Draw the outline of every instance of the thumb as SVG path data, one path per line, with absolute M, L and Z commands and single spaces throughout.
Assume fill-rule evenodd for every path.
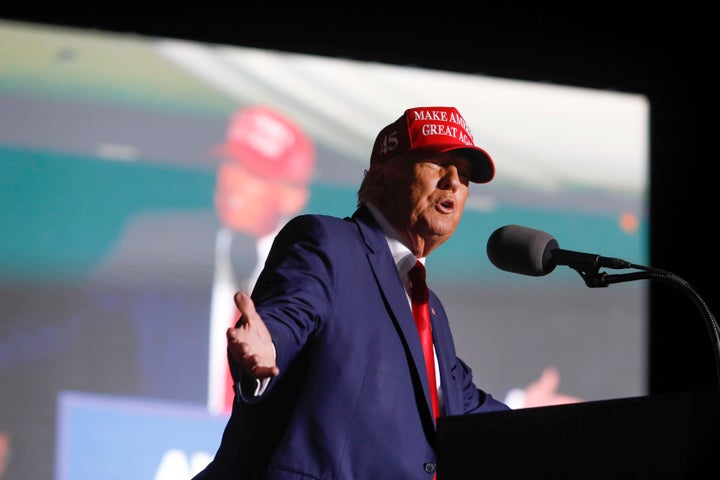
M 240 313 L 241 317 L 244 317 L 245 319 L 243 323 L 247 323 L 253 316 L 257 315 L 255 308 L 254 303 L 250 296 L 244 292 L 238 291 L 234 297 L 234 301 Z
M 540 377 L 536 383 L 539 388 L 543 391 L 548 392 L 554 392 L 558 389 L 560 380 L 559 377 L 559 373 L 555 367 L 547 366 L 543 371 Z

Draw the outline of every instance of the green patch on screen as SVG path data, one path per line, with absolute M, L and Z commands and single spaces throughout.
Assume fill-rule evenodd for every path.
M 20 149 L 0 148 L 0 210 L 2 217 L 0 232 L 0 278 L 21 279 L 25 276 L 76 278 L 85 274 L 92 265 L 105 254 L 114 239 L 119 235 L 128 219 L 140 211 L 172 209 L 212 209 L 212 196 L 215 178 L 214 172 L 183 169 L 143 162 L 124 163 L 83 156 Z

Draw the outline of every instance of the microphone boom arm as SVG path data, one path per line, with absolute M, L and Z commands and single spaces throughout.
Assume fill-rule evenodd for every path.
M 579 273 L 589 288 L 606 287 L 611 284 L 644 279 L 656 281 L 676 287 L 687 294 L 700 311 L 704 319 L 713 343 L 717 383 L 720 389 L 720 327 L 705 302 L 698 293 L 689 283 L 670 272 L 654 268 L 634 264 L 618 259 L 609 259 L 623 266 L 611 268 L 634 268 L 642 271 L 623 274 L 608 275 L 607 273 L 599 271 L 606 258 L 588 254 L 587 261 L 570 265 L 571 268 Z M 613 266 L 612 262 L 604 266 Z

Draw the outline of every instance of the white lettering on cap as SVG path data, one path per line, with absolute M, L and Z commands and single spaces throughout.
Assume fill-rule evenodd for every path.
M 446 111 L 430 110 L 414 110 L 414 120 L 429 120 L 444 121 L 448 121 L 447 113 Z
M 454 138 L 458 138 L 458 130 L 456 127 L 452 127 L 442 124 L 426 124 L 422 126 L 421 131 L 424 136 L 433 135 L 442 135 L 451 136 Z
M 469 127 L 464 119 L 461 115 L 453 113 L 451 113 L 449 122 L 450 121 L 459 125 L 468 132 L 469 135 L 471 135 Z
M 444 125 L 431 123 L 423 126 L 421 131 L 423 135 L 444 135 L 451 136 L 459 140 L 464 144 L 474 146 L 473 135 L 465 119 L 457 112 L 448 112 L 444 110 L 424 110 L 420 109 L 414 111 L 414 120 L 425 121 L 441 121 L 453 123 L 458 125 L 460 129 Z

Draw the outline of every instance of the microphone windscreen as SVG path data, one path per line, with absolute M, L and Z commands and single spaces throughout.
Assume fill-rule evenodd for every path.
M 502 270 L 515 273 L 532 276 L 542 276 L 548 274 L 555 268 L 555 264 L 551 261 L 551 252 L 559 248 L 557 241 L 550 235 L 542 231 L 518 225 L 506 225 L 496 230 L 489 238 L 487 244 L 487 254 L 493 265 Z

